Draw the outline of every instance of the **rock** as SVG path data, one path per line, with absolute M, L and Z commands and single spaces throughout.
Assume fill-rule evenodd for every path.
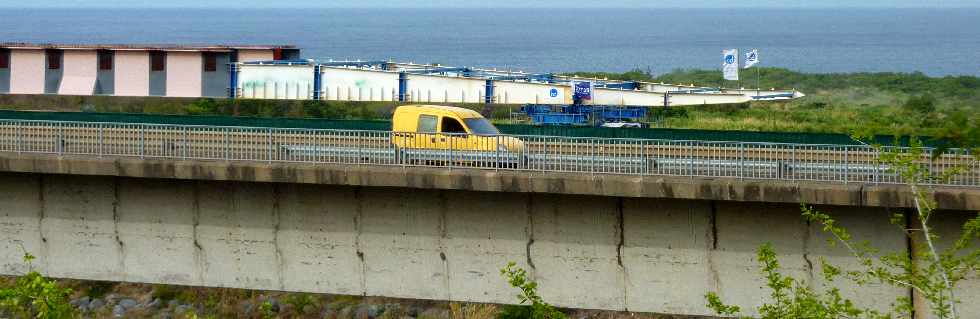
M 186 313 L 192 309 L 193 308 L 189 305 L 178 305 L 175 310 L 174 313 L 178 315 L 182 315 L 182 314 Z
M 422 312 L 418 316 L 418 318 L 423 319 L 449 319 L 449 313 L 447 309 L 430 308 Z
M 87 307 L 91 300 L 88 296 L 84 296 L 79 298 L 71 300 L 70 303 L 72 306 L 79 307 Z
M 341 319 L 349 319 L 354 317 L 355 309 L 351 306 L 346 306 L 341 309 L 341 310 L 337 312 L 337 314 L 336 318 Z
M 120 318 L 124 316 L 126 312 L 126 310 L 123 306 L 119 305 L 115 305 L 113 308 L 112 313 L 113 317 L 118 318 Z
M 373 319 L 379 317 L 384 311 L 383 306 L 377 305 L 362 305 L 357 308 L 355 315 L 355 319 Z
M 137 306 L 138 302 L 134 299 L 130 298 L 126 298 L 124 299 L 120 299 L 118 303 L 118 305 L 123 307 L 125 310 L 129 310 Z
M 239 304 L 239 306 L 240 312 L 246 317 L 251 316 L 251 315 L 255 309 L 255 305 L 250 301 L 245 301 Z
M 311 315 L 317 312 L 317 307 L 316 307 L 312 305 L 306 305 L 301 309 L 303 313 L 303 314 L 310 315 Z
M 91 311 L 97 311 L 105 306 L 107 304 L 102 299 L 96 298 L 91 301 L 88 306 L 88 310 Z
M 173 308 L 177 307 L 179 305 L 179 301 L 175 300 L 169 300 L 167 304 L 169 306 L 167 307 Z
M 123 297 L 115 293 L 111 293 L 105 296 L 105 298 L 107 304 L 111 304 L 113 305 L 117 303 L 119 299 L 120 299 Z
M 159 298 L 155 298 L 150 302 L 145 305 L 145 308 L 150 309 L 157 309 L 161 307 L 163 303 L 161 299 Z

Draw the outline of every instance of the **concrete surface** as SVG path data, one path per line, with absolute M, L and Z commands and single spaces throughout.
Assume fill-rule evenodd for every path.
M 751 308 L 768 297 L 754 254 L 759 244 L 773 242 L 786 273 L 820 286 L 819 259 L 826 258 L 841 265 L 854 265 L 857 261 L 836 249 L 827 248 L 817 225 L 809 225 L 800 218 L 798 204 L 528 193 L 355 186 L 141 178 L 3 172 L 0 181 L 0 274 L 18 274 L 25 270 L 19 259 L 25 249 L 38 256 L 36 266 L 50 276 L 71 278 L 362 295 L 504 303 L 515 302 L 514 293 L 498 272 L 510 260 L 527 269 L 539 283 L 542 296 L 556 306 L 698 315 L 709 314 L 702 295 L 717 290 L 726 301 Z M 862 238 L 886 249 L 907 249 L 903 236 L 887 219 L 892 209 L 824 206 Z M 896 297 L 909 295 L 909 291 L 885 286 L 862 288 L 859 295 L 851 286 L 841 286 L 860 305 L 885 306 Z M 945 239 L 965 214 L 941 211 L 936 226 Z M 970 301 L 979 297 L 976 279 L 965 282 L 959 298 Z M 972 303 L 963 307 L 967 317 L 980 314 Z
M 132 158 L 100 158 L 8 153 L 0 153 L 0 172 L 19 172 L 59 174 L 223 181 L 263 182 L 428 189 L 605 196 L 612 197 L 688 199 L 751 202 L 827 205 L 862 207 L 912 207 L 912 197 L 906 186 L 882 184 L 797 182 L 773 180 L 745 180 L 722 178 L 639 176 L 521 171 L 500 171 L 473 169 L 451 169 L 395 166 L 340 165 L 297 163 L 230 162 L 224 161 L 180 161 Z M 980 211 L 980 189 L 965 187 L 935 187 L 933 189 L 939 209 Z

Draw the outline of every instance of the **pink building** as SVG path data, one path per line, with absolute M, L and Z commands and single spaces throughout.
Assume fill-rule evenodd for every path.
M 118 45 L 0 43 L 0 94 L 44 94 L 193 97 L 227 97 L 231 76 L 229 71 L 231 63 L 238 62 L 299 59 L 301 50 L 289 45 L 248 45 L 236 46 L 214 45 Z

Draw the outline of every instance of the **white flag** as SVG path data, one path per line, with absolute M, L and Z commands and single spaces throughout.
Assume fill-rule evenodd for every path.
M 749 52 L 746 53 L 746 56 L 744 68 L 747 69 L 760 62 L 759 60 L 758 51 L 757 49 L 754 49 Z
M 739 64 L 738 60 L 739 60 L 738 49 L 732 49 L 730 50 L 723 50 L 723 56 L 724 60 L 723 69 L 723 75 L 725 80 L 735 81 L 739 80 L 738 74 Z

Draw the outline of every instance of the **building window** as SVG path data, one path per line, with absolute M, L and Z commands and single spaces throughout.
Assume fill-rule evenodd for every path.
M 166 53 L 162 51 L 150 51 L 151 67 L 151 71 L 164 71 L 166 63 L 165 59 L 166 57 Z
M 99 70 L 112 70 L 113 66 L 113 52 L 106 50 L 100 50 L 98 52 Z
M 58 50 L 46 50 L 47 57 L 47 61 L 48 69 L 56 70 L 61 68 L 62 51 Z
M 0 69 L 5 69 L 9 68 L 9 59 L 10 51 L 6 49 L 0 49 Z
M 213 72 L 217 71 L 217 54 L 213 52 L 205 52 L 204 55 L 204 71 L 207 72 Z

